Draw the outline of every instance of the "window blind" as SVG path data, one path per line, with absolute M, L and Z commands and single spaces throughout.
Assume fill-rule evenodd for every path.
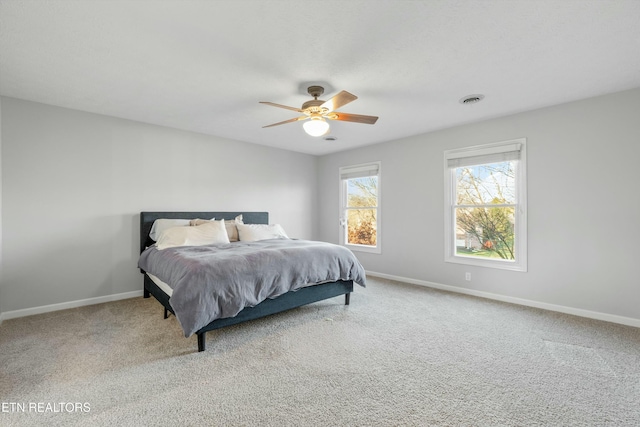
M 368 164 L 340 168 L 340 179 L 343 180 L 370 176 L 374 176 L 378 175 L 379 171 L 379 163 Z
M 520 158 L 522 144 L 518 143 L 506 144 L 480 148 L 446 151 L 445 156 L 447 167 L 451 169 L 460 167 L 493 163 L 515 160 L 519 160 Z

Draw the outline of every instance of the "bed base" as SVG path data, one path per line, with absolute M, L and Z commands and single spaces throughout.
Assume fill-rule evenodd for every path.
M 206 351 L 206 340 L 205 333 L 209 331 L 264 317 L 316 302 L 335 297 L 345 294 L 345 306 L 350 304 L 350 294 L 353 290 L 353 281 L 344 281 L 338 281 L 311 286 L 288 292 L 274 299 L 268 299 L 253 307 L 248 307 L 239 312 L 235 317 L 216 319 L 196 332 L 199 352 Z M 145 274 L 144 279 L 144 297 L 149 298 L 152 294 L 164 307 L 164 318 L 168 318 L 168 312 L 174 313 L 169 301 L 169 297 Z

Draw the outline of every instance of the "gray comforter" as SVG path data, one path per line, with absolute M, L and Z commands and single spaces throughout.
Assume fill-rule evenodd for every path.
M 344 247 L 323 242 L 285 239 L 272 239 L 254 242 L 237 242 L 226 244 L 178 247 L 161 250 L 152 245 L 141 254 L 138 265 L 143 270 L 156 276 L 171 287 L 173 291 L 170 302 L 187 338 L 215 319 L 236 316 L 243 308 L 254 306 L 268 298 L 275 298 L 289 291 L 326 281 L 351 280 L 362 286 L 367 285 L 364 269 L 350 250 Z

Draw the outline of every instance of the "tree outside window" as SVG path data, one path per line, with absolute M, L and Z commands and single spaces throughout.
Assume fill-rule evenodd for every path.
M 349 246 L 351 250 L 380 253 L 380 162 L 370 163 L 344 167 L 340 168 L 340 204 L 341 208 L 340 221 L 340 243 Z
M 481 257 L 498 258 L 508 260 L 515 260 L 515 237 L 514 233 L 515 213 L 515 162 L 511 161 L 463 167 L 456 168 L 456 204 L 455 208 L 456 228 L 456 254 Z
M 378 180 L 378 176 L 368 176 L 370 177 L 355 178 L 346 180 L 347 192 L 347 234 L 346 243 L 351 244 L 376 246 L 377 242 L 377 216 L 378 194 L 377 188 Z

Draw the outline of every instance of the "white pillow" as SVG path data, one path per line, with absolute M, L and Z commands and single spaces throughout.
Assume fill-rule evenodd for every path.
M 234 220 L 229 220 L 225 221 L 225 225 L 230 242 L 235 242 L 239 240 L 238 233 L 236 226 L 236 224 L 243 224 L 243 218 L 242 214 L 237 216 L 236 216 Z M 204 223 L 209 220 L 195 219 L 190 221 L 190 226 L 196 226 Z
M 149 237 L 155 241 L 159 238 L 160 234 L 165 230 L 172 227 L 183 226 L 189 226 L 190 220 L 188 219 L 156 219 L 153 224 L 150 232 Z
M 255 241 L 269 239 L 288 239 L 288 237 L 281 225 L 277 224 L 268 225 L 264 224 L 236 224 L 238 231 L 240 241 Z
M 169 228 L 165 230 L 160 234 L 156 245 L 159 251 L 168 248 L 182 246 L 198 246 L 219 243 L 229 243 L 229 239 L 225 228 L 224 219 L 220 221 L 210 221 L 198 226 L 185 227 L 181 226 Z

